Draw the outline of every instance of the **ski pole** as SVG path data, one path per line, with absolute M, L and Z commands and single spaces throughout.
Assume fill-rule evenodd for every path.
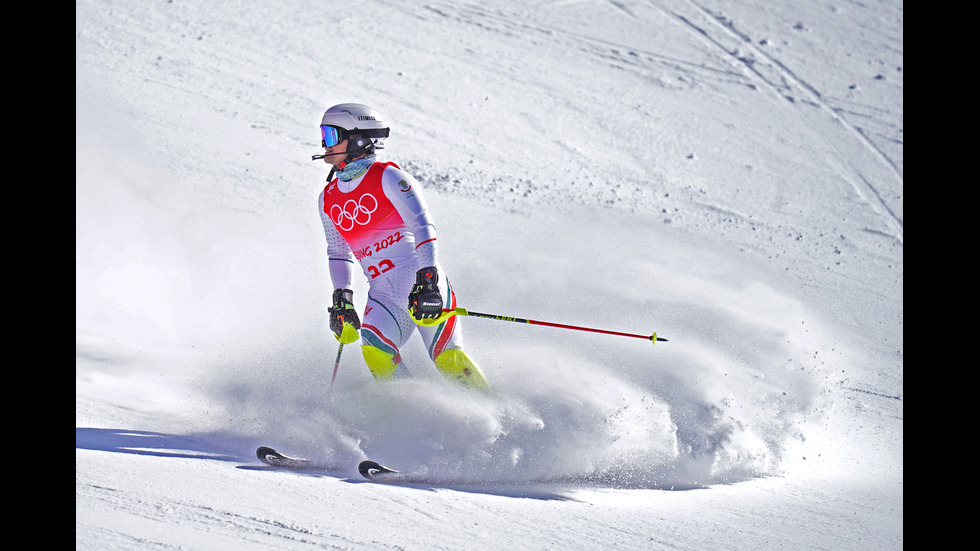
M 340 342 L 333 370 L 332 376 L 328 390 L 328 395 L 333 393 L 332 391 L 339 367 L 341 359 L 341 355 L 344 347 L 344 343 Z
M 621 332 L 549 322 L 484 313 L 474 312 L 459 307 L 452 309 L 444 309 L 443 314 L 436 318 L 418 321 L 416 323 L 431 325 L 441 323 L 453 315 L 458 315 L 505 321 L 567 329 L 643 339 L 654 343 L 658 341 L 667 342 L 667 339 L 659 337 L 654 333 L 651 335 L 645 335 Z

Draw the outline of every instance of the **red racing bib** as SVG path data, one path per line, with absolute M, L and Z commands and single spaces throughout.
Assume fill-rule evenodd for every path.
M 369 279 L 374 279 L 403 264 L 414 263 L 414 238 L 407 229 L 405 222 L 385 193 L 382 186 L 382 174 L 389 165 L 399 168 L 393 163 L 376 162 L 368 170 L 358 185 L 352 191 L 345 193 L 338 188 L 336 179 L 329 183 L 324 190 L 323 210 L 346 241 Z

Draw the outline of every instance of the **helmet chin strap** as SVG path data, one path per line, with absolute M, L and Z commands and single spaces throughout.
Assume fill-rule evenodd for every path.
M 359 155 L 355 156 L 351 151 L 352 142 L 348 142 L 347 150 L 343 152 L 318 155 L 312 155 L 312 160 L 315 161 L 338 155 L 348 155 L 342 162 L 337 165 L 332 167 L 327 179 L 328 182 L 332 180 L 335 172 L 338 168 L 342 170 L 350 162 L 360 157 L 374 152 L 374 147 L 369 147 L 365 148 L 361 146 L 365 138 L 359 138 Z M 369 146 L 372 145 L 370 139 L 368 139 Z
M 332 166 L 326 181 L 332 181 L 335 173 L 338 169 L 343 170 L 347 165 L 350 161 L 355 160 L 351 154 L 345 160 L 341 162 L 337 165 Z M 329 156 L 333 156 L 347 154 L 347 151 L 342 153 L 338 153 L 319 155 L 314 155 L 312 160 L 319 160 Z

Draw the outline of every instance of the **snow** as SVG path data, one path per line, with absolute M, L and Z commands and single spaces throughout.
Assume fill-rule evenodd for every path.
M 895 549 L 903 547 L 903 7 L 900 0 L 805 2 L 730 0 L 418 2 L 395 0 L 359 2 L 355 10 L 335 3 L 78 0 L 76 11 L 76 549 Z M 489 395 L 448 384 L 435 372 L 416 338 L 404 351 L 415 378 L 390 384 L 373 382 L 353 345 L 344 352 L 335 388 L 327 393 L 337 347 L 324 318 L 331 289 L 316 201 L 328 170 L 308 157 L 319 152 L 318 119 L 330 104 L 364 102 L 383 112 L 393 129 L 382 156 L 417 175 L 439 227 L 440 256 L 464 309 L 664 337 L 665 343 L 465 317 L 466 346 L 495 388 Z M 268 469 L 253 456 L 259 444 L 332 465 L 333 469 L 302 473 Z M 425 478 L 420 484 L 386 485 L 361 480 L 355 464 L 367 457 Z M 358 278 L 354 300 L 363 305 L 367 284 Z

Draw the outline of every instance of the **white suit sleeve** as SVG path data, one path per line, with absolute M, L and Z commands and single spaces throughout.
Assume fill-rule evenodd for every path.
M 423 197 L 421 187 L 415 178 L 403 170 L 390 166 L 385 171 L 382 177 L 383 190 L 396 209 L 415 239 L 416 253 L 419 263 L 419 267 L 437 266 L 436 229 Z
M 339 232 L 328 215 L 324 212 L 323 203 L 324 196 L 322 190 L 319 197 L 319 211 L 327 243 L 328 269 L 334 289 L 344 288 L 348 290 L 351 286 L 352 276 L 354 265 L 354 256 L 348 244 Z

